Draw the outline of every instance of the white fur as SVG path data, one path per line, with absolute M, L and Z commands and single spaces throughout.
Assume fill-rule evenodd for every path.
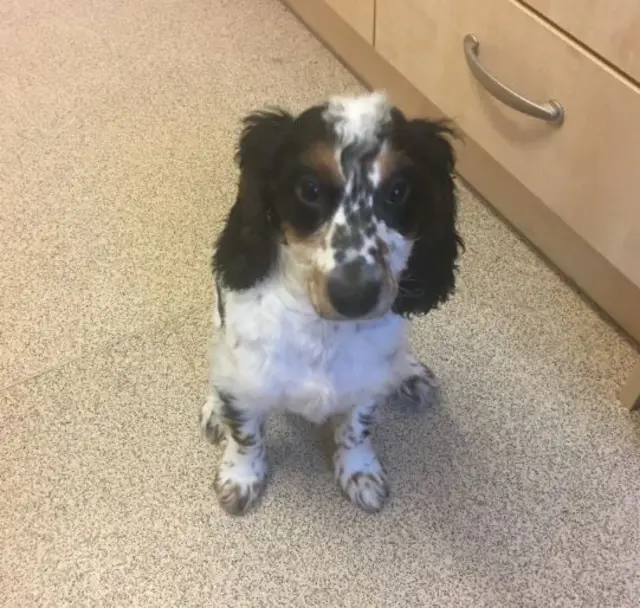
M 412 370 L 405 334 L 406 321 L 390 313 L 379 319 L 359 322 L 332 322 L 319 318 L 303 293 L 298 293 L 283 281 L 281 273 L 275 273 L 272 277 L 246 292 L 225 292 L 226 315 L 224 332 L 215 335 L 211 357 L 211 381 L 217 389 L 234 395 L 240 407 L 255 412 L 268 412 L 275 409 L 284 409 L 301 415 L 312 422 L 320 423 L 333 415 L 346 412 L 374 396 L 384 397 L 392 392 Z
M 227 440 L 222 462 L 219 466 L 215 484 L 221 506 L 231 514 L 243 513 L 257 502 L 266 479 L 265 448 L 260 426 L 271 410 L 285 409 L 318 424 L 339 414 L 345 416 L 335 432 L 334 476 L 344 494 L 356 505 L 367 512 L 376 513 L 382 508 L 389 494 L 386 476 L 367 436 L 361 415 L 372 415 L 377 405 L 385 403 L 395 392 L 402 393 L 403 384 L 409 379 L 424 376 L 424 381 L 417 384 L 419 391 L 431 392 L 429 372 L 409 354 L 405 332 L 407 327 L 405 320 L 391 313 L 372 321 L 329 322 L 318 317 L 292 272 L 282 266 L 269 278 L 253 288 L 242 292 L 221 290 L 225 304 L 224 326 L 214 336 L 211 355 L 211 393 L 202 409 L 202 430 L 214 441 Z M 259 439 L 256 445 L 242 448 L 235 442 L 220 417 L 220 403 L 216 390 L 233 396 L 233 407 L 243 411 L 244 428 Z M 417 400 L 427 401 L 418 395 Z
M 240 514 L 251 508 L 258 499 L 266 479 L 264 439 L 260 430 L 262 422 L 271 411 L 282 409 L 298 414 L 316 424 L 338 415 L 345 415 L 335 434 L 337 448 L 334 457 L 334 475 L 344 494 L 356 505 L 368 512 L 378 512 L 390 494 L 386 477 L 367 437 L 361 415 L 370 415 L 396 392 L 414 400 L 427 401 L 421 394 L 416 395 L 407 389 L 414 385 L 420 393 L 431 392 L 430 373 L 410 355 L 407 342 L 407 321 L 391 312 L 375 320 L 334 322 L 320 318 L 309 299 L 304 278 L 308 270 L 291 247 L 282 249 L 280 262 L 269 277 L 252 288 L 242 291 L 227 290 L 222 285 L 219 294 L 224 304 L 224 320 L 220 317 L 214 297 L 214 323 L 216 327 L 211 349 L 210 394 L 202 410 L 202 431 L 213 441 L 226 440 L 226 448 L 217 474 L 215 486 L 221 506 L 229 513 Z M 243 430 L 258 440 L 256 444 L 242 447 L 236 443 L 220 414 L 223 408 L 219 393 L 232 396 L 234 408 L 242 412 Z M 424 382 L 406 382 L 424 376 Z
M 214 328 L 218 330 L 222 327 L 222 320 L 220 316 L 219 309 L 218 294 L 216 288 L 214 284 L 213 296 L 212 319 Z
M 342 97 L 337 96 L 330 99 L 325 115 L 326 120 L 332 123 L 343 147 L 357 140 L 374 140 L 379 127 L 389 120 L 391 108 L 384 94 L 380 92 L 376 92 L 359 96 Z
M 378 156 L 372 164 L 370 169 L 368 173 L 368 177 L 371 183 L 374 188 L 379 188 L 381 181 L 381 168 L 379 159 L 387 154 L 389 150 L 389 145 L 387 141 L 384 141 L 381 146 L 380 152 Z

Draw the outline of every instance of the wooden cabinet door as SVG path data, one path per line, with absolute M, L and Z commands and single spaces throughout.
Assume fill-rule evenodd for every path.
M 640 82 L 640 0 L 520 0 L 525 4 L 530 6 L 544 17 L 557 25 L 586 46 L 635 80 Z
M 640 283 L 640 89 L 605 65 L 515 0 L 376 0 L 376 27 L 375 46 L 378 52 L 441 110 L 577 233 L 635 284 Z M 471 73 L 463 51 L 463 38 L 472 32 L 480 41 L 479 60 L 495 76 L 523 95 L 536 101 L 556 99 L 565 107 L 565 120 L 561 126 L 551 125 L 506 107 L 487 92 Z
M 336 13 L 369 43 L 373 45 L 374 25 L 375 0 L 324 0 Z

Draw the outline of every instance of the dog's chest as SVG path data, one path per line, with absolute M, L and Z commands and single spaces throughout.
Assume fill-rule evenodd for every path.
M 229 301 L 227 321 L 221 341 L 214 374 L 224 380 L 225 384 L 234 382 L 233 392 L 242 391 L 246 399 L 256 402 L 254 407 L 268 409 L 278 407 L 296 412 L 313 421 L 319 422 L 331 415 L 347 410 L 361 402 L 388 392 L 393 384 L 397 359 L 401 356 L 404 344 L 404 321 L 393 314 L 375 321 L 331 323 L 289 308 L 275 296 L 262 298 L 258 307 L 242 300 Z

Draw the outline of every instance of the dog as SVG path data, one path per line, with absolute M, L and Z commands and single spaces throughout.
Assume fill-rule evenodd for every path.
M 408 118 L 378 92 L 363 95 L 335 97 L 296 116 L 280 109 L 258 111 L 245 118 L 236 156 L 240 171 L 238 194 L 214 247 L 214 335 L 211 347 L 210 390 L 201 414 L 201 429 L 211 441 L 225 441 L 224 453 L 213 483 L 220 506 L 230 514 L 243 514 L 255 504 L 264 488 L 267 472 L 264 422 L 270 412 L 280 408 L 319 424 L 329 421 L 333 425 L 335 446 L 333 465 L 335 477 L 345 496 L 367 513 L 379 512 L 389 495 L 388 478 L 372 446 L 371 433 L 376 408 L 401 396 L 419 401 L 428 401 L 436 383 L 430 370 L 411 355 L 406 330 L 412 316 L 424 315 L 447 300 L 454 291 L 457 261 L 463 243 L 456 229 L 457 201 L 453 174 L 455 161 L 451 140 L 455 134 L 447 122 Z

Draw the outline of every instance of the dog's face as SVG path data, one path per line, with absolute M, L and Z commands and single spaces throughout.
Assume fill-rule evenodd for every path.
M 334 98 L 324 105 L 311 108 L 295 118 L 283 112 L 256 113 L 247 118 L 238 153 L 241 172 L 239 197 L 218 244 L 214 263 L 225 284 L 232 289 L 246 289 L 265 277 L 282 258 L 293 264 L 314 308 L 321 317 L 337 320 L 375 318 L 394 308 L 399 313 L 425 312 L 447 296 L 453 287 L 453 275 L 459 240 L 455 231 L 455 197 L 452 177 L 453 153 L 446 136 L 450 132 L 443 124 L 426 121 L 409 121 L 379 94 L 350 98 Z
M 419 176 L 409 157 L 393 141 L 394 132 L 391 109 L 379 94 L 355 99 L 333 99 L 327 106 L 310 109 L 295 120 L 281 149 L 272 184 L 272 199 L 284 238 L 294 259 L 308 268 L 307 287 L 310 299 L 319 315 L 334 319 L 374 317 L 388 312 L 396 298 L 400 276 L 407 262 L 415 235 L 412 216 L 416 211 L 414 188 L 419 189 Z

